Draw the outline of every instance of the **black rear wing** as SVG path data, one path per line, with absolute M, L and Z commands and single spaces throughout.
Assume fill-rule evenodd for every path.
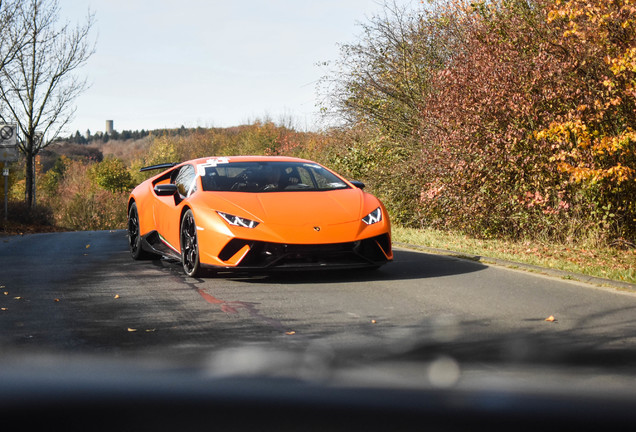
M 139 171 L 141 172 L 155 170 L 172 168 L 179 163 L 163 163 L 161 164 L 153 165 L 141 168 Z

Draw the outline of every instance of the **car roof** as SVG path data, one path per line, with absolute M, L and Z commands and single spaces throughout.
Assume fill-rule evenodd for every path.
M 293 162 L 316 163 L 309 160 L 299 158 L 283 156 L 262 156 L 252 155 L 250 156 L 214 156 L 195 159 L 184 162 L 184 164 L 188 163 L 195 164 L 205 164 L 212 160 L 224 160 L 225 163 L 240 162 L 277 162 L 275 161 L 284 162 Z

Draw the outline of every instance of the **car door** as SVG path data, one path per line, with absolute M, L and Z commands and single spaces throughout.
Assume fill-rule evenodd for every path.
M 180 254 L 180 243 L 179 236 L 181 210 L 188 197 L 197 191 L 196 174 L 194 166 L 190 165 L 184 165 L 174 170 L 170 179 L 170 183 L 177 185 L 177 193 L 173 196 L 158 196 L 156 202 L 154 214 L 155 218 L 155 223 L 161 236 L 163 241 L 176 252 Z

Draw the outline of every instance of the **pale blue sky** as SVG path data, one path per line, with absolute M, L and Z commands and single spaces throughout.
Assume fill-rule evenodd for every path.
M 301 129 L 314 129 L 318 118 L 316 83 L 324 72 L 316 63 L 336 60 L 340 54 L 337 44 L 355 41 L 362 29 L 357 25 L 382 10 L 383 0 L 244 0 L 240 1 L 200 0 L 60 0 L 62 18 L 76 22 L 84 17 L 89 8 L 96 15 L 93 37 L 97 42 L 95 54 L 81 71 L 92 85 L 78 100 L 75 118 L 67 132 L 104 131 L 106 119 L 113 120 L 116 131 L 180 127 L 223 127 L 244 124 L 266 116 L 277 122 L 284 118 L 292 118 L 295 126 Z M 398 4 L 420 3 L 412 0 L 399 0 Z

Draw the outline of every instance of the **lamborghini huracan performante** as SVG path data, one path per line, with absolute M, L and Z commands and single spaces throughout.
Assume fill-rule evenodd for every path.
M 276 270 L 326 268 L 351 268 L 378 267 L 392 260 L 390 221 L 384 205 L 375 197 L 363 191 L 363 183 L 349 181 L 315 162 L 290 157 L 243 156 L 205 158 L 174 164 L 164 164 L 141 169 L 164 169 L 161 173 L 143 182 L 132 191 L 128 204 L 128 236 L 131 255 L 135 260 L 159 255 L 181 261 L 186 275 L 197 276 L 205 269 L 230 270 Z

